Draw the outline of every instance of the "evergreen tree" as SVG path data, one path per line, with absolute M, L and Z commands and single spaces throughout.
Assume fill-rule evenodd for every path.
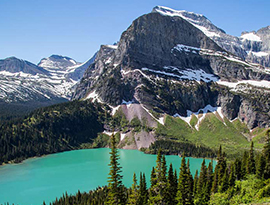
M 151 186 L 152 187 L 156 185 L 157 181 L 156 176 L 155 169 L 156 168 L 152 167 L 151 176 L 150 180 Z
M 257 168 L 256 170 L 256 174 L 257 178 L 262 179 L 264 179 L 264 175 L 265 169 L 266 164 L 264 156 L 261 154 L 260 154 L 258 158 L 259 158 L 258 161 L 256 168 Z
M 148 194 L 146 181 L 145 176 L 145 174 L 140 173 L 140 178 L 139 191 L 138 196 L 137 205 L 144 205 L 148 204 Z
M 150 187 L 150 196 L 149 198 L 150 204 L 163 204 L 165 203 L 166 191 L 167 184 L 166 183 L 166 169 L 167 171 L 165 156 L 162 156 L 161 154 L 161 150 L 160 148 L 157 156 L 155 172 L 155 177 L 156 181 L 151 179 L 151 181 L 154 181 L 155 185 Z
M 224 174 L 222 178 L 221 183 L 218 189 L 219 189 L 219 192 L 222 193 L 226 191 L 229 187 L 229 181 L 228 172 L 228 168 L 226 168 Z
M 225 154 L 224 151 L 221 155 L 221 156 L 218 163 L 218 184 L 220 185 L 222 182 L 223 174 L 224 176 L 227 167 L 227 163 L 226 161 Z
M 193 191 L 194 195 L 195 195 L 197 191 L 198 179 L 198 171 L 197 169 L 195 173 L 194 180 Z
M 175 169 L 174 174 L 174 178 L 176 186 L 178 186 L 178 180 L 177 171 Z
M 218 187 L 221 183 L 226 167 L 227 166 L 225 157 L 225 153 L 222 153 L 222 147 L 220 144 L 219 150 L 217 154 L 217 164 L 215 168 L 213 183 L 211 191 L 214 193 L 216 193 L 218 191 Z
M 265 164 L 264 177 L 265 179 L 269 179 L 270 177 L 270 128 L 266 133 L 266 142 L 263 149 L 263 155 L 265 159 Z
M 253 148 L 254 148 L 253 140 L 251 143 L 251 145 L 249 155 L 247 163 L 247 174 L 255 174 L 256 170 L 255 165 L 254 152 Z
M 201 168 L 197 184 L 197 192 L 195 194 L 195 204 L 202 205 L 207 204 L 208 201 L 207 196 L 207 169 L 205 164 L 205 160 L 203 160 L 201 167 Z
M 189 178 L 187 164 L 186 166 L 185 156 L 183 155 L 180 169 L 178 185 L 177 198 L 176 196 L 177 204 L 180 205 L 188 205 L 193 204 L 193 201 L 191 201 L 189 196 L 193 194 L 190 189 L 190 184 L 188 181 Z
M 155 171 L 156 175 L 157 182 L 160 182 L 161 181 L 162 169 L 162 160 L 161 149 L 159 149 L 158 152 L 156 163 Z
M 215 168 L 214 175 L 214 176 L 211 192 L 213 193 L 217 193 L 218 189 L 218 163 Z
M 175 205 L 176 203 L 175 199 L 177 191 L 177 178 L 175 181 L 175 176 L 173 171 L 173 167 L 171 163 L 168 171 L 167 185 L 166 194 L 166 201 L 168 205 Z
M 242 179 L 246 179 L 245 178 L 247 174 L 247 169 L 246 171 L 247 167 L 248 157 L 248 153 L 245 151 L 243 155 L 242 161 L 241 166 L 242 164 L 241 169 L 242 175 Z
M 242 163 L 240 159 L 238 158 L 237 157 L 234 163 L 234 167 L 236 180 L 241 180 L 243 178 L 242 175 L 241 167 L 242 165 L 241 166 Z
M 117 150 L 116 146 L 116 142 L 114 134 L 111 137 L 111 143 L 110 160 L 109 167 L 110 165 L 110 170 L 108 180 L 108 187 L 109 191 L 108 196 L 106 202 L 106 204 L 110 205 L 117 204 L 122 205 L 120 204 L 125 204 L 125 202 L 124 187 L 122 183 L 122 179 L 120 163 L 118 162 L 119 158 L 118 150 Z
M 208 166 L 207 171 L 207 175 L 206 190 L 206 200 L 209 201 L 210 199 L 211 192 L 213 181 L 214 176 L 213 171 L 213 161 L 211 161 Z
M 194 197 L 193 188 L 194 182 L 190 169 L 190 163 L 188 159 L 187 166 L 187 174 L 188 176 L 189 190 L 188 196 L 190 203 L 191 201 L 193 205 Z
M 235 163 L 233 163 L 232 165 L 231 163 L 229 176 L 228 181 L 229 179 L 228 184 L 229 187 L 233 187 L 235 184 L 236 177 L 235 170 Z
M 134 172 L 133 179 L 133 183 L 131 188 L 131 192 L 128 198 L 128 204 L 131 205 L 131 204 L 133 205 L 137 204 L 138 196 L 138 187 L 137 182 L 136 175 Z
M 161 180 L 162 182 L 166 182 L 166 178 L 167 170 L 166 162 L 165 155 L 162 156 L 161 169 Z
M 262 152 L 264 156 L 266 159 L 270 159 L 270 128 L 268 131 L 267 129 L 266 136 L 266 141 L 264 145 L 263 150 Z

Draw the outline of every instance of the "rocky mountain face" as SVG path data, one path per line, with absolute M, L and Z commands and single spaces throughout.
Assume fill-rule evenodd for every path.
M 261 29 L 256 32 L 255 31 L 251 32 L 243 32 L 240 38 L 242 42 L 243 48 L 245 49 L 247 53 L 246 60 L 250 61 L 251 62 L 260 64 L 266 67 L 270 67 L 270 26 Z
M 0 71 L 7 71 L 12 73 L 16 73 L 20 72 L 34 75 L 37 74 L 42 74 L 47 75 L 49 74 L 48 71 L 47 71 L 41 67 L 34 65 L 36 64 L 30 63 L 30 62 L 15 58 L 16 57 L 11 57 L 3 60 L 0 60 Z
M 186 20 L 193 25 L 199 29 L 221 47 L 227 51 L 239 57 L 252 63 L 257 63 L 262 65 L 266 67 L 270 67 L 270 61 L 269 63 L 270 53 L 270 26 L 261 29 L 256 32 L 243 32 L 241 36 L 239 37 L 234 36 L 227 34 L 221 29 L 217 27 L 208 19 L 205 16 L 185 11 L 177 11 L 169 8 L 158 6 L 153 9 L 152 13 L 153 11 L 164 15 L 171 16 L 178 16 Z
M 262 65 L 251 63 L 245 60 L 246 50 L 233 44 L 233 40 L 243 46 L 244 40 L 234 37 L 230 37 L 222 30 L 216 27 L 207 19 L 203 16 L 188 12 L 176 11 L 163 7 L 157 7 L 150 13 L 142 16 L 135 20 L 127 30 L 123 32 L 118 45 L 103 45 L 97 53 L 94 63 L 90 65 L 77 87 L 71 99 L 92 99 L 110 105 L 113 113 L 120 108 L 125 110 L 125 115 L 137 117 L 141 120 L 151 117 L 154 122 L 164 123 L 163 119 L 166 114 L 183 118 L 188 123 L 191 115 L 205 108 L 207 113 L 213 111 L 206 108 L 211 107 L 215 110 L 221 110 L 220 114 L 231 120 L 238 118 L 247 124 L 249 128 L 270 126 L 270 105 L 268 101 L 270 88 L 270 70 Z M 147 115 L 138 114 L 138 109 L 146 111 Z M 137 110 L 133 110 L 135 105 Z

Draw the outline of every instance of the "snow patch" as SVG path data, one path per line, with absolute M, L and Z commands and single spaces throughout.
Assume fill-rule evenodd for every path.
M 114 135 L 118 132 L 115 132 L 103 131 L 103 134 L 109 135 L 110 136 L 114 134 Z
M 120 105 L 119 105 L 115 107 L 111 106 L 109 107 L 113 110 L 111 111 L 112 117 L 120 107 Z
M 111 57 L 107 59 L 105 63 L 106 64 L 110 64 L 112 62 L 112 58 Z
M 117 49 L 119 47 L 116 45 L 105 45 L 105 46 L 113 49 Z
M 260 87 L 269 88 L 270 90 L 270 81 L 263 80 L 259 81 L 251 80 L 241 80 L 243 81 L 233 82 L 221 81 L 217 81 L 218 84 L 226 86 L 231 88 L 236 89 L 239 84 L 248 84 L 253 86 Z
M 93 92 L 89 93 L 85 99 L 86 100 L 88 99 L 92 99 L 93 102 L 97 100 L 100 104 L 101 103 L 103 102 L 100 100 L 98 95 L 95 90 Z
M 73 59 L 72 59 L 68 61 L 72 62 L 70 63 L 77 64 Z
M 189 110 L 187 110 L 187 116 L 182 116 L 177 113 L 172 117 L 178 117 L 180 118 L 191 126 L 190 123 L 193 114 L 194 115 L 198 118 L 198 121 L 196 125 L 195 124 L 195 129 L 198 130 L 199 130 L 199 126 L 202 121 L 205 117 L 208 112 L 214 113 L 219 113 L 223 120 L 224 117 L 221 111 L 221 107 L 214 107 L 210 105 L 208 105 L 203 108 L 198 110 L 197 112 L 193 112 Z M 199 116 L 199 114 L 202 114 L 202 116 Z M 224 125 L 227 125 L 224 123 L 223 121 Z
M 157 120 L 160 124 L 164 125 L 164 117 L 165 116 L 161 117 Z
M 198 51 L 202 50 L 200 48 L 189 46 L 181 44 L 179 44 L 172 49 L 175 49 L 179 51 L 191 52 L 193 50 L 194 52 L 194 50 Z
M 192 12 L 188 12 L 184 10 L 175 10 L 167 7 L 161 6 L 157 6 L 156 8 L 155 6 L 155 11 L 161 14 L 161 15 L 168 16 L 172 16 L 170 17 L 176 16 L 180 17 L 186 20 L 194 26 L 201 30 L 203 33 L 209 37 L 213 37 L 215 36 L 220 37 L 220 35 L 218 33 L 210 31 L 210 30 L 203 26 L 197 24 L 200 24 L 200 21 L 197 21 L 191 18 L 187 17 L 188 16 L 194 15 L 198 17 L 196 18 L 202 18 L 203 16 L 204 15 L 194 13 Z
M 217 112 L 222 119 L 224 119 L 224 116 L 222 112 L 222 108 L 220 107 L 218 107 L 217 110 Z
M 207 73 L 203 70 L 202 69 L 198 70 L 189 69 L 181 70 L 176 67 L 170 66 L 165 66 L 164 69 L 172 72 L 167 72 L 163 71 L 150 69 L 146 68 L 142 68 L 143 71 L 146 71 L 159 74 L 168 76 L 172 77 L 177 78 L 180 80 L 191 80 L 198 81 L 211 82 L 211 81 L 215 82 L 219 80 L 219 78 L 212 74 Z M 175 73 L 170 73 L 173 72 Z
M 124 140 L 124 139 L 126 135 L 126 134 L 121 133 L 120 136 L 121 141 Z
M 247 54 L 252 54 L 258 57 L 262 57 L 270 55 L 270 54 L 265 52 L 259 51 L 261 52 L 255 52 L 251 51 Z
M 247 33 L 240 36 L 240 37 L 242 41 L 247 40 L 252 41 L 256 41 L 260 42 L 261 41 L 260 37 L 253 33 Z

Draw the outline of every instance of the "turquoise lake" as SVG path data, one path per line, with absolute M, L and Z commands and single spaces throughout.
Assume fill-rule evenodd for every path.
M 44 157 L 25 160 L 23 163 L 6 165 L 0 167 L 0 205 L 7 202 L 22 205 L 40 205 L 44 202 L 52 202 L 57 197 L 61 197 L 64 193 L 73 194 L 79 191 L 88 191 L 107 184 L 107 178 L 109 170 L 109 148 L 103 148 L 99 149 L 89 149 L 72 151 L 49 155 Z M 156 164 L 156 155 L 148 155 L 136 150 L 119 150 L 120 158 L 120 163 L 122 167 L 123 181 L 126 186 L 130 187 L 132 183 L 132 178 L 134 171 L 137 175 L 137 180 L 141 172 L 145 172 L 148 186 L 150 184 L 149 180 L 152 167 Z M 167 166 L 172 163 L 174 168 L 179 173 L 181 158 L 178 156 L 166 156 Z M 199 170 L 203 159 L 197 158 L 188 158 L 190 161 L 192 175 L 194 175 L 196 170 Z M 206 160 L 207 164 L 211 161 Z

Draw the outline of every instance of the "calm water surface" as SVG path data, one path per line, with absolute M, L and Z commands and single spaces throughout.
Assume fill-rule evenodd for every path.
M 40 205 L 44 202 L 52 202 L 57 197 L 59 198 L 65 191 L 69 194 L 76 193 L 78 190 L 83 191 L 87 191 L 94 189 L 98 186 L 102 186 L 107 184 L 107 178 L 109 170 L 108 166 L 109 162 L 109 149 L 105 148 L 98 149 L 78 150 L 49 155 L 45 157 L 25 160 L 22 164 L 17 164 L 7 165 L 0 167 L 0 204 L 7 202 L 22 205 Z M 119 150 L 121 164 L 124 176 L 123 181 L 126 186 L 131 186 L 133 173 L 137 173 L 137 180 L 141 171 L 146 174 L 148 186 L 152 167 L 155 166 L 156 160 L 156 155 L 147 155 L 136 150 Z M 166 156 L 167 164 L 168 166 L 171 162 L 176 169 L 178 174 L 180 169 L 181 158 L 177 156 Z M 193 175 L 198 168 L 199 171 L 203 159 L 193 158 L 187 158 L 190 159 L 191 171 Z M 207 164 L 211 161 L 210 160 L 206 160 Z

